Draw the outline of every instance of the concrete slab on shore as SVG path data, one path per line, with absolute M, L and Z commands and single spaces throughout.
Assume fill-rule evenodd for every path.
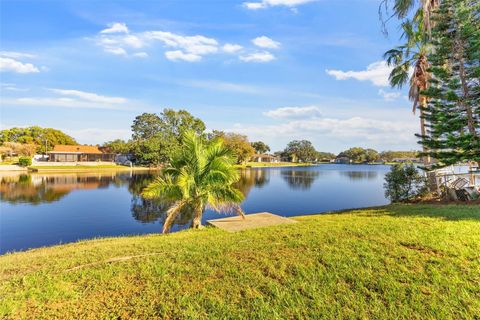
M 224 230 L 230 232 L 234 232 L 263 227 L 278 225 L 283 224 L 287 224 L 296 223 L 297 221 L 287 218 L 270 213 L 266 212 L 261 212 L 263 213 L 247 214 L 243 220 L 240 216 L 217 219 L 212 220 L 208 220 L 207 223 L 216 227 Z

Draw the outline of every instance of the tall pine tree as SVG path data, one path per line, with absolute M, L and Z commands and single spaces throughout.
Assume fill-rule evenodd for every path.
M 461 162 L 474 161 L 480 165 L 480 88 L 480 4 L 475 0 L 443 0 L 434 14 L 435 26 L 432 31 L 431 48 L 428 58 L 430 65 L 431 78 L 429 88 L 422 93 L 428 98 L 428 104 L 423 107 L 423 116 L 428 124 L 427 131 L 424 135 L 418 135 L 421 139 L 420 143 L 428 150 L 427 154 L 437 160 L 432 168 L 442 167 Z

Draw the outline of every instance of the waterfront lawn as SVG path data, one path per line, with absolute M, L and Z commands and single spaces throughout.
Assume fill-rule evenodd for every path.
M 157 317 L 170 319 L 189 318 L 255 319 L 342 318 L 407 319 L 480 319 L 480 206 L 393 205 L 385 207 L 298 217 L 299 223 L 246 231 L 232 234 L 213 228 L 175 233 L 165 236 L 157 235 L 100 239 L 0 256 L 0 318 L 37 319 L 144 319 Z

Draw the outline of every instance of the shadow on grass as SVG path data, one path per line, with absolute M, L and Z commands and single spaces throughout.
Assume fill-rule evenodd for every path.
M 438 218 L 451 221 L 468 220 L 473 220 L 480 221 L 480 205 L 459 205 L 455 204 L 447 205 L 419 204 L 395 204 L 384 208 L 383 208 L 382 213 L 394 217 L 415 217 L 413 216 Z

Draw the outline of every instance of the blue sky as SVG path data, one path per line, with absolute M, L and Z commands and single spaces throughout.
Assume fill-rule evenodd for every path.
M 164 108 L 185 109 L 204 120 L 208 128 L 244 133 L 252 140 L 264 140 L 275 150 L 280 150 L 292 139 L 310 139 L 318 150 L 336 152 L 354 146 L 372 147 L 378 149 L 409 150 L 417 148 L 414 133 L 418 131 L 418 119 L 413 115 L 405 91 L 390 90 L 387 81 L 389 69 L 382 61 L 382 54 L 397 43 L 396 24 L 390 24 L 390 34 L 388 38 L 382 34 L 377 12 L 379 0 L 322 0 L 180 1 L 12 1 L 0 1 L 0 33 L 1 127 L 37 125 L 58 128 L 74 136 L 81 143 L 94 144 L 117 138 L 129 139 L 133 117 L 144 112 L 160 112 Z

